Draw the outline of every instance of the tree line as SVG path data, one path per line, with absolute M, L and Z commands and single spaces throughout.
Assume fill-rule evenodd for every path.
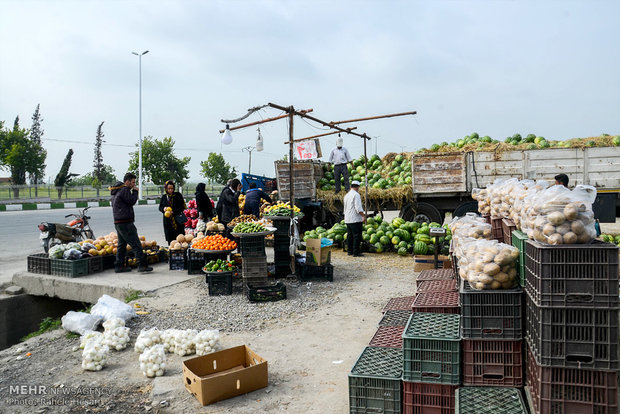
M 5 126 L 5 121 L 0 121 L 0 168 L 9 172 L 15 198 L 19 198 L 19 186 L 30 184 L 35 186 L 35 197 L 38 193 L 38 185 L 44 184 L 43 178 L 45 175 L 47 151 L 41 143 L 44 132 L 39 104 L 33 114 L 30 128 L 21 128 L 19 116 L 15 118 L 12 128 Z M 174 152 L 175 141 L 170 136 L 159 139 L 148 136 L 142 140 L 143 181 L 161 185 L 171 179 L 183 186 L 189 176 L 188 167 L 191 157 L 178 157 Z M 103 129 L 104 121 L 97 126 L 94 141 L 93 169 L 82 175 L 70 171 L 74 149 L 69 149 L 61 167 L 54 180 L 60 197 L 65 186 L 94 186 L 97 190 L 97 195 L 102 187 L 113 184 L 117 181 L 117 175 L 112 167 L 104 163 L 101 146 L 105 143 Z M 210 184 L 224 184 L 238 174 L 236 168 L 227 163 L 222 154 L 210 152 L 206 160 L 200 162 L 201 174 Z M 129 153 L 130 157 L 128 171 L 138 175 L 139 157 L 138 143 L 135 151 Z M 119 172 L 121 178 L 126 172 Z

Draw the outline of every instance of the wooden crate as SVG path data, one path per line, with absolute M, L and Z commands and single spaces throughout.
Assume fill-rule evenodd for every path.
M 297 161 L 293 163 L 294 183 L 294 196 L 296 199 L 305 198 L 316 198 L 318 180 L 322 179 L 323 173 L 322 163 L 314 161 Z M 275 166 L 279 195 L 281 200 L 289 201 L 290 197 L 290 167 L 288 162 L 276 161 Z

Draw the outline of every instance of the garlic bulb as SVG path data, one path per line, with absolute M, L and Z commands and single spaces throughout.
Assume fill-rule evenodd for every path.
M 147 348 L 140 354 L 139 358 L 140 368 L 145 376 L 151 378 L 157 376 L 163 376 L 166 368 L 166 358 L 163 344 L 159 344 L 151 347 Z
M 162 333 L 156 328 L 149 328 L 151 329 L 141 331 L 136 340 L 134 350 L 138 353 L 142 353 L 145 349 L 158 344 L 162 343 Z
M 205 330 L 198 332 L 194 339 L 196 355 L 202 356 L 216 351 L 219 347 L 219 331 L 215 330 Z

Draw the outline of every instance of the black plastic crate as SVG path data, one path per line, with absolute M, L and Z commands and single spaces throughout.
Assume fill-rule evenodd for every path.
M 285 277 L 291 274 L 291 270 L 290 261 L 289 261 L 285 264 L 276 264 L 275 267 L 275 276 L 280 278 Z
M 369 413 L 400 414 L 402 401 L 402 385 L 401 376 L 403 369 L 401 348 L 373 347 L 369 346 L 364 349 L 348 375 L 349 387 L 349 413 L 365 414 Z
M 536 306 L 530 297 L 526 294 L 526 335 L 527 341 L 539 365 L 558 367 L 607 370 L 615 370 L 619 368 L 618 361 L 618 308 L 613 309 L 605 308 L 580 308 L 544 307 Z
M 104 255 L 106 256 L 102 256 L 102 262 L 103 270 L 106 270 L 114 268 L 114 264 L 116 260 L 116 255 Z
M 40 253 L 27 256 L 27 271 L 32 273 L 45 274 L 51 274 L 51 260 L 47 253 Z
M 88 258 L 88 273 L 90 274 L 97 273 L 103 271 L 103 257 L 101 256 L 95 256 Z
M 266 255 L 265 248 L 265 236 L 245 236 L 240 238 L 238 245 L 239 247 L 239 251 L 243 257 L 258 257 Z
M 528 414 L 528 410 L 519 390 L 515 388 L 497 387 L 461 387 L 455 391 L 456 399 L 456 403 L 455 414 Z M 561 414 L 561 412 L 556 413 Z
M 389 310 L 384 313 L 382 318 L 377 326 L 400 326 L 405 327 L 412 313 L 411 310 Z
M 460 290 L 461 314 L 462 314 L 461 337 L 469 339 L 523 339 L 523 327 L 524 323 L 522 319 L 523 305 L 523 292 L 521 286 L 513 289 L 489 290 L 474 290 L 467 281 L 462 280 Z
M 428 269 L 420 272 L 420 273 L 416 279 L 416 282 L 428 281 L 437 280 L 447 280 L 454 279 L 454 273 L 453 269 Z
M 257 283 L 249 282 L 246 284 L 247 296 L 250 302 L 271 302 L 286 299 L 287 296 L 286 291 L 286 286 L 281 282 L 280 281 L 273 283 Z
M 274 262 L 280 264 L 286 263 L 290 263 L 291 259 L 291 257 L 288 251 L 289 250 L 282 252 L 275 252 L 274 257 Z
M 303 264 L 299 266 L 299 270 L 298 275 L 301 280 L 313 279 L 315 278 L 324 279 L 331 282 L 333 281 L 334 266 L 330 264 L 315 266 Z
M 187 258 L 185 250 L 169 250 L 169 255 L 168 259 L 169 263 L 169 270 L 187 270 Z
M 60 259 L 51 259 L 51 274 L 53 275 L 73 278 L 88 275 L 88 263 L 89 259 L 68 260 Z
M 232 291 L 233 287 L 232 283 L 233 277 L 233 272 L 209 272 L 205 274 L 205 281 L 208 287 L 209 292 L 209 296 L 232 295 Z
M 202 252 L 198 252 L 192 249 L 188 249 L 187 252 L 186 267 L 189 275 L 196 274 L 202 274 L 202 270 L 205 265 L 207 261 L 206 254 Z
M 527 240 L 525 246 L 526 252 L 526 276 L 525 280 L 526 290 L 538 306 L 603 307 L 618 307 L 618 280 L 618 247 L 612 244 L 594 240 L 591 244 L 563 245 L 544 245 L 535 241 Z
M 291 223 L 290 218 L 283 218 L 281 219 L 272 219 L 272 223 L 274 228 L 276 228 L 275 234 L 276 236 L 280 235 L 288 236 L 289 232 L 290 224 Z

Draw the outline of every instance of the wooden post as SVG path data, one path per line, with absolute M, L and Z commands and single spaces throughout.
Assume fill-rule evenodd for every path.
M 369 189 L 368 184 L 368 167 L 367 146 L 367 139 L 365 138 L 363 139 L 364 145 L 364 155 L 365 161 L 364 165 L 365 171 L 365 198 L 364 203 L 365 217 L 367 217 L 368 213 L 368 198 L 369 194 L 368 193 Z M 363 135 L 366 136 L 366 134 Z
M 291 222 L 289 228 L 289 236 L 291 236 L 291 228 L 295 216 L 294 207 L 294 166 L 293 162 L 294 152 L 293 128 L 294 118 L 295 111 L 293 106 L 291 105 L 288 110 L 289 114 L 289 198 L 291 210 L 290 214 L 291 216 Z M 293 254 L 291 257 L 291 275 L 295 275 L 295 257 Z M 289 256 L 290 254 L 290 244 L 289 246 Z

